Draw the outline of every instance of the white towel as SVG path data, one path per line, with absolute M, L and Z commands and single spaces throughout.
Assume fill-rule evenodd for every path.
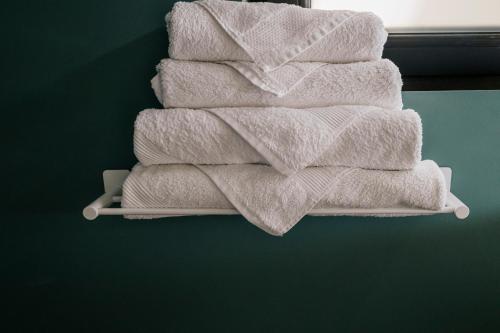
M 226 164 L 267 163 L 283 174 L 292 174 L 309 166 L 340 166 L 359 167 L 371 169 L 409 169 L 415 166 L 421 158 L 422 134 L 421 120 L 418 114 L 412 110 L 396 111 L 370 106 L 336 106 L 334 107 L 303 109 L 275 108 L 248 108 L 194 109 L 150 109 L 141 112 L 136 119 L 134 135 L 134 149 L 136 157 L 143 165 L 183 163 L 188 164 Z
M 372 105 L 384 108 L 395 109 L 402 109 L 402 97 L 401 93 L 402 81 L 398 68 L 390 61 L 385 59 L 377 61 L 348 64 L 328 64 L 290 63 L 273 72 L 269 80 L 251 71 L 251 63 L 212 63 L 164 59 L 157 67 L 158 74 L 152 80 L 152 86 L 156 95 L 165 108 L 177 107 L 194 108 L 281 106 L 294 108 L 323 107 L 335 105 Z
M 177 2 L 166 18 L 169 37 L 169 56 L 174 59 L 185 60 L 214 61 L 238 60 L 255 62 L 261 69 L 267 72 L 276 68 L 291 60 L 342 63 L 376 60 L 380 58 L 387 35 L 381 20 L 372 13 L 347 11 L 330 11 L 307 9 L 284 4 L 262 3 L 246 3 L 227 1 L 198 1 L 191 3 Z
M 264 165 L 230 165 L 208 166 L 172 165 L 135 166 L 123 185 L 122 207 L 131 208 L 235 208 L 249 221 L 270 234 L 281 235 L 285 233 L 313 208 L 347 207 L 352 208 L 386 208 L 400 206 L 437 210 L 444 207 L 447 193 L 444 177 L 434 161 L 422 161 L 414 169 L 405 171 L 390 171 L 368 170 L 356 168 L 329 167 L 307 168 L 287 177 Z M 131 218 L 140 218 L 140 216 L 127 216 Z

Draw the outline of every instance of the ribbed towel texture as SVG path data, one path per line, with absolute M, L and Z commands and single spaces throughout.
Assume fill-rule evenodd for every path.
M 399 171 L 386 171 L 336 167 L 307 168 L 291 176 L 278 175 L 270 166 L 244 164 L 240 165 L 199 166 L 181 165 L 156 165 L 148 167 L 137 164 L 123 186 L 122 206 L 137 208 L 235 208 L 251 222 L 272 235 L 283 235 L 313 208 L 343 207 L 354 208 L 396 207 L 401 205 L 426 209 L 438 209 L 444 205 L 447 193 L 444 178 L 437 165 L 432 161 L 422 161 L 413 170 Z
M 402 98 L 401 94 L 402 80 L 398 69 L 389 59 L 349 64 L 322 64 L 318 67 L 307 67 L 311 63 L 290 63 L 274 72 L 271 79 L 276 90 L 285 93 L 280 96 L 271 91 L 257 76 L 252 76 L 247 72 L 237 70 L 234 63 L 212 63 L 165 59 L 157 67 L 158 75 L 152 79 L 152 86 L 159 100 L 165 108 L 177 107 L 196 108 L 213 107 L 255 107 L 278 106 L 294 108 L 322 107 L 347 104 L 360 105 L 372 105 L 385 108 L 402 109 Z
M 422 131 L 420 117 L 412 109 L 403 111 L 383 109 L 377 107 L 357 105 L 302 109 L 274 108 L 171 109 L 161 110 L 153 109 L 142 111 L 135 121 L 134 142 L 135 155 L 143 165 L 184 163 L 191 164 L 236 164 L 253 163 L 270 164 L 280 173 L 288 175 L 310 166 L 345 166 L 387 170 L 410 169 L 421 160 Z
M 291 60 L 336 63 L 346 63 L 375 60 L 380 59 L 387 36 L 382 21 L 373 13 L 359 13 L 351 11 L 339 11 L 305 10 L 299 7 L 284 4 L 262 3 L 242 3 L 227 1 L 214 0 L 210 1 L 197 1 L 192 3 L 178 2 L 166 17 L 169 40 L 169 54 L 171 58 L 185 60 L 212 61 L 252 61 L 264 71 L 273 70 Z
M 323 63 L 350 63 L 380 60 L 387 35 L 381 20 L 372 13 L 361 13 L 350 11 L 337 11 L 305 10 L 299 7 L 284 4 L 262 3 L 254 3 L 250 4 L 216 0 L 204 0 L 191 3 L 178 2 L 166 17 L 169 40 L 169 54 L 171 59 L 210 62 L 223 62 L 237 71 L 248 80 L 264 91 L 272 93 L 280 97 L 284 96 L 304 78 L 315 71 Z M 331 104 L 306 104 L 313 99 L 308 99 L 299 104 L 291 104 L 285 99 L 281 105 L 277 100 L 265 95 L 259 97 L 263 104 L 254 105 L 248 104 L 250 95 L 237 96 L 235 101 L 225 99 L 231 92 L 223 92 L 235 82 L 237 90 L 242 82 L 237 82 L 231 73 L 219 66 L 209 65 L 205 68 L 198 66 L 192 68 L 188 65 L 179 62 L 176 68 L 178 72 L 173 81 L 165 81 L 161 75 L 161 63 L 159 67 L 160 78 L 153 81 L 153 87 L 162 87 L 174 82 L 180 77 L 191 74 L 205 76 L 223 71 L 217 81 L 222 84 L 222 91 L 213 90 L 212 100 L 218 101 L 216 105 L 205 105 L 212 107 L 247 106 L 277 106 L 300 107 L 327 106 L 335 104 L 356 104 L 355 100 L 330 100 Z M 160 95 L 156 92 L 165 107 L 181 107 L 176 100 L 179 96 Z M 323 74 L 316 72 L 312 79 L 324 75 L 327 80 L 339 75 L 338 70 L 348 70 L 339 68 L 330 70 Z M 303 95 L 296 98 L 311 96 L 312 91 L 306 91 Z M 393 104 L 388 105 L 377 105 L 383 107 L 397 107 Z M 196 76 L 196 80 L 204 82 L 203 78 Z M 182 105 L 186 107 L 202 107 L 194 105 Z M 345 84 L 340 79 L 336 85 Z M 199 92 L 194 88 L 194 98 Z M 320 81 L 315 87 L 323 87 Z M 346 90 L 352 87 L 346 82 Z M 202 103 L 206 96 L 200 96 Z M 172 97 L 172 105 L 168 97 Z M 303 87 L 308 87 L 307 81 Z M 319 90 L 318 95 L 324 94 Z
M 129 208 L 235 208 L 256 226 L 273 235 L 283 235 L 313 208 L 389 208 L 401 206 L 437 210 L 444 206 L 447 193 L 444 178 L 435 161 L 421 161 L 422 129 L 420 117 L 411 109 L 404 110 L 401 95 L 402 80 L 397 66 L 381 57 L 387 34 L 380 19 L 372 13 L 314 10 L 283 4 L 206 0 L 189 3 L 178 2 L 166 17 L 169 40 L 169 58 L 161 60 L 151 84 L 155 94 L 165 109 L 146 109 L 137 116 L 134 131 L 134 152 L 140 163 L 135 166 L 123 186 L 122 206 Z M 128 218 L 151 218 L 160 216 L 134 216 Z

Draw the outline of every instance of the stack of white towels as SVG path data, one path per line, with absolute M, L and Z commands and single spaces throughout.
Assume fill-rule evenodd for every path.
M 381 57 L 387 34 L 380 19 L 372 13 L 361 12 L 312 10 L 284 4 L 262 3 L 245 3 L 216 0 L 206 0 L 189 3 L 177 2 L 166 18 L 169 37 L 169 59 L 162 60 L 152 81 L 154 92 L 165 109 L 146 109 L 139 114 L 135 123 L 134 150 L 139 161 L 125 182 L 123 188 L 122 206 L 129 208 L 235 208 L 253 224 L 273 235 L 282 235 L 314 208 L 382 208 L 400 206 L 437 210 L 444 206 L 447 192 L 444 177 L 434 161 L 421 161 L 422 127 L 419 115 L 413 110 L 402 110 L 401 77 L 398 69 L 392 62 Z

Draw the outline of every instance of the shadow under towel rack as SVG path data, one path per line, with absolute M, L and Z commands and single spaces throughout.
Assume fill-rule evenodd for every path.
M 240 214 L 236 209 L 222 209 L 202 208 L 198 209 L 186 208 L 132 208 L 110 207 L 115 203 L 121 203 L 121 192 L 122 184 L 130 172 L 127 170 L 105 170 L 103 173 L 104 189 L 104 194 L 83 209 L 83 216 L 88 220 L 93 220 L 102 215 L 145 215 L 166 217 L 170 216 L 193 215 L 233 215 Z M 319 216 L 367 216 L 374 215 L 389 216 L 393 215 L 398 216 L 409 216 L 428 215 L 448 213 L 454 213 L 458 219 L 464 219 L 468 217 L 469 213 L 469 208 L 451 192 L 451 182 L 452 172 L 451 168 L 446 167 L 442 167 L 441 170 L 444 175 L 448 192 L 446 203 L 444 208 L 440 210 L 428 210 L 422 209 L 401 207 L 385 208 L 330 208 L 314 209 L 310 211 L 308 215 Z

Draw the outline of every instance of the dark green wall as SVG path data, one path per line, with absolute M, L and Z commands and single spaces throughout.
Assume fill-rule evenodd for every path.
M 83 206 L 101 193 L 100 172 L 107 168 L 126 168 L 134 164 L 131 135 L 134 116 L 142 109 L 158 105 L 148 85 L 156 63 L 167 54 L 167 39 L 162 18 L 172 5 L 172 1 L 91 0 L 87 1 L 35 0 L 4 3 L 0 12 L 2 28 L 1 72 L 2 146 L 4 171 L 2 203 L 4 210 L 0 227 L 2 300 L 8 307 L 2 311 L 2 325 L 13 324 L 6 332 L 78 332 L 155 332 L 159 331 L 192 332 L 206 331 L 249 332 L 272 331 L 303 332 L 333 331 L 346 332 L 476 332 L 499 331 L 500 312 L 500 92 L 413 92 L 404 94 L 405 104 L 421 113 L 424 124 L 424 156 L 454 168 L 453 190 L 471 207 L 471 217 L 465 222 L 446 216 L 387 219 L 355 218 L 306 218 L 282 239 L 269 236 L 238 217 L 186 217 L 166 221 L 132 222 L 108 216 L 88 223 L 79 215 Z
M 164 26 L 164 15 L 171 7 L 174 1 L 156 0 L 141 1 L 101 0 L 76 1 L 48 0 L 40 1 L 11 1 L 1 9 L 3 44 L 1 55 L 1 97 L 3 113 L 9 117 L 4 122 L 8 141 L 6 159 L 7 168 L 16 174 L 37 175 L 36 182 L 30 177 L 7 177 L 5 185 L 9 194 L 5 203 L 10 207 L 25 208 L 27 192 L 40 200 L 31 200 L 30 211 L 64 210 L 73 211 L 80 208 L 88 198 L 93 196 L 101 189 L 95 178 L 100 169 L 130 166 L 133 162 L 131 135 L 134 117 L 142 108 L 158 106 L 149 85 L 156 63 L 167 54 L 168 39 Z M 59 193 L 57 200 L 47 195 L 47 188 Z

